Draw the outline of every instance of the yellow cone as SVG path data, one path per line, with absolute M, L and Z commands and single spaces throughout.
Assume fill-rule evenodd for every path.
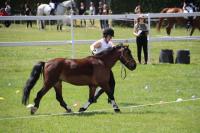
M 2 97 L 0 97 L 0 100 L 4 100 L 4 98 Z
M 16 94 L 20 92 L 19 90 L 16 90 Z

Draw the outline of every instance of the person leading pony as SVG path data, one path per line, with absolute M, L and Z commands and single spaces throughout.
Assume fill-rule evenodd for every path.
M 104 51 L 115 46 L 113 42 L 112 41 L 112 37 L 114 37 L 114 30 L 111 28 L 106 28 L 105 30 L 104 28 L 103 34 L 103 38 L 102 38 L 99 40 L 98 40 L 95 42 L 90 46 L 90 50 L 91 50 L 93 55 L 95 55 L 99 54 Z M 112 94 L 114 95 L 115 81 L 114 76 L 112 70 L 110 71 L 110 75 L 109 86 L 110 84 Z M 99 87 L 98 87 L 95 93 L 95 97 L 94 99 L 95 103 L 98 98 L 103 92 L 103 90 Z M 108 97 L 108 103 L 110 103 L 110 99 Z

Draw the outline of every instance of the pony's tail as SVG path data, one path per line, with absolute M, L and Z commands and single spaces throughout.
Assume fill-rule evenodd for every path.
M 22 104 L 26 105 L 28 102 L 29 97 L 31 89 L 33 88 L 39 78 L 41 73 L 43 73 L 43 69 L 44 69 L 45 62 L 38 62 L 33 68 L 29 78 L 27 81 L 23 90 Z
M 157 31 L 159 31 L 160 33 L 160 29 L 162 25 L 164 18 L 159 18 L 159 20 L 157 24 Z M 167 12 L 169 8 L 165 8 L 160 12 L 162 13 L 166 13 Z

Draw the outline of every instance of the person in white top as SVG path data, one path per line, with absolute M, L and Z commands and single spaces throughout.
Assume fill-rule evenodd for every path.
M 107 49 L 112 47 L 115 46 L 113 42 L 112 41 L 112 37 L 114 37 L 114 30 L 111 28 L 106 28 L 105 30 L 104 28 L 103 34 L 103 38 L 99 40 L 98 40 L 95 42 L 90 46 L 90 50 L 92 51 L 93 55 L 99 54 L 100 53 L 106 50 Z M 110 78 L 109 83 L 111 90 L 111 92 L 114 96 L 115 80 L 113 74 L 112 70 L 111 72 L 110 70 Z M 98 98 L 103 92 L 103 90 L 99 87 L 98 87 L 95 93 L 94 100 L 95 103 Z M 109 104 L 110 103 L 110 99 L 108 99 Z
M 97 54 L 105 50 L 110 47 L 113 47 L 114 45 L 112 41 L 113 40 L 111 40 L 114 35 L 114 30 L 111 28 L 106 28 L 103 32 L 103 38 L 99 40 L 98 40 L 95 42 L 90 46 L 90 50 L 91 50 L 93 54 Z

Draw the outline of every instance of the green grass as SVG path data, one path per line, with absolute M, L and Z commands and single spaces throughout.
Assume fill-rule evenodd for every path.
M 71 38 L 71 31 L 69 26 L 67 26 L 63 27 L 63 32 L 56 32 L 56 27 L 55 25 L 49 26 L 47 25 L 45 30 L 38 30 L 37 26 L 33 24 L 33 28 L 29 28 L 27 29 L 25 25 L 13 24 L 12 24 L 10 28 L 6 28 L 4 27 L 0 28 L 0 38 L 1 42 L 20 41 L 43 41 L 62 40 L 70 40 Z M 95 27 L 91 27 L 88 21 L 88 28 L 75 27 L 74 30 L 75 39 L 85 40 L 88 39 L 97 39 L 102 36 L 101 31 L 99 27 L 97 21 Z M 133 30 L 132 28 L 120 27 L 114 27 L 115 29 L 115 38 L 119 39 L 124 38 L 133 38 L 133 33 L 132 35 Z M 174 36 L 186 36 L 190 34 L 184 29 L 182 29 L 176 28 L 180 30 L 176 30 L 172 29 L 171 35 Z M 161 33 L 158 33 L 155 28 L 152 28 L 151 32 L 151 36 L 158 37 L 162 36 L 166 36 L 166 34 L 165 29 L 161 29 Z M 193 35 L 195 36 L 199 36 L 200 34 L 198 30 L 196 29 Z
M 79 132 L 88 133 L 123 132 L 128 133 L 132 132 L 141 133 L 200 133 L 200 128 L 199 124 L 200 116 L 200 100 L 192 101 L 152 106 L 142 107 L 130 109 L 122 109 L 120 114 L 116 114 L 111 110 L 100 112 L 87 113 L 79 115 L 69 115 L 51 116 L 23 119 L 0 120 L 0 133 L 6 133 L 21 132 L 25 133 L 30 132 L 66 132 L 75 133 Z M 127 70 L 127 76 L 125 80 L 121 79 L 120 71 L 121 67 L 119 61 L 113 69 L 116 81 L 115 97 L 119 107 L 125 107 L 129 106 L 153 103 L 157 103 L 161 101 L 174 101 L 178 98 L 189 99 L 193 96 L 200 97 L 200 41 L 177 41 L 173 42 L 165 42 L 151 43 L 151 64 L 145 65 L 138 65 L 136 70 L 132 72 Z M 71 57 L 71 45 L 65 45 L 63 46 L 46 46 L 16 47 L 0 47 L 0 96 L 5 99 L 0 101 L 0 119 L 27 116 L 31 116 L 29 110 L 21 104 L 22 89 L 30 73 L 33 66 L 37 61 L 42 60 L 46 61 L 52 58 L 59 57 Z M 25 29 L 25 25 L 13 25 L 9 29 L 0 28 L 0 41 L 18 41 L 51 40 L 63 40 L 66 38 L 70 39 L 70 31 L 58 32 L 54 30 L 50 30 L 40 31 L 35 28 L 31 29 Z M 176 51 L 180 49 L 189 49 L 191 53 L 191 64 L 187 65 L 173 64 L 159 64 L 158 61 L 160 50 L 166 48 L 175 50 L 174 56 L 176 56 Z M 72 107 L 73 111 L 77 111 L 79 107 L 73 107 L 73 103 L 80 103 L 80 106 L 86 102 L 88 97 L 88 86 L 78 87 L 63 82 L 63 96 L 66 102 Z M 35 115 L 39 115 L 57 113 L 63 113 L 64 110 L 55 99 L 55 93 L 52 88 L 43 98 L 39 109 Z M 96 39 L 101 37 L 99 28 L 75 28 L 75 39 Z M 107 104 L 107 97 L 104 93 L 97 103 L 90 106 L 88 111 L 103 109 L 112 109 L 111 105 Z M 90 55 L 89 48 L 89 44 L 83 45 L 75 45 L 75 58 L 81 58 Z M 127 28 L 115 27 L 116 31 L 116 38 L 132 38 L 132 28 Z M 31 93 L 30 102 L 31 104 L 42 84 L 42 77 Z M 177 29 L 172 35 L 185 35 L 185 29 Z M 136 46 L 134 42 L 130 47 L 136 60 Z M 153 29 L 153 36 L 158 36 L 158 33 Z M 163 31 L 160 35 L 166 35 Z M 194 33 L 199 36 L 199 32 Z

